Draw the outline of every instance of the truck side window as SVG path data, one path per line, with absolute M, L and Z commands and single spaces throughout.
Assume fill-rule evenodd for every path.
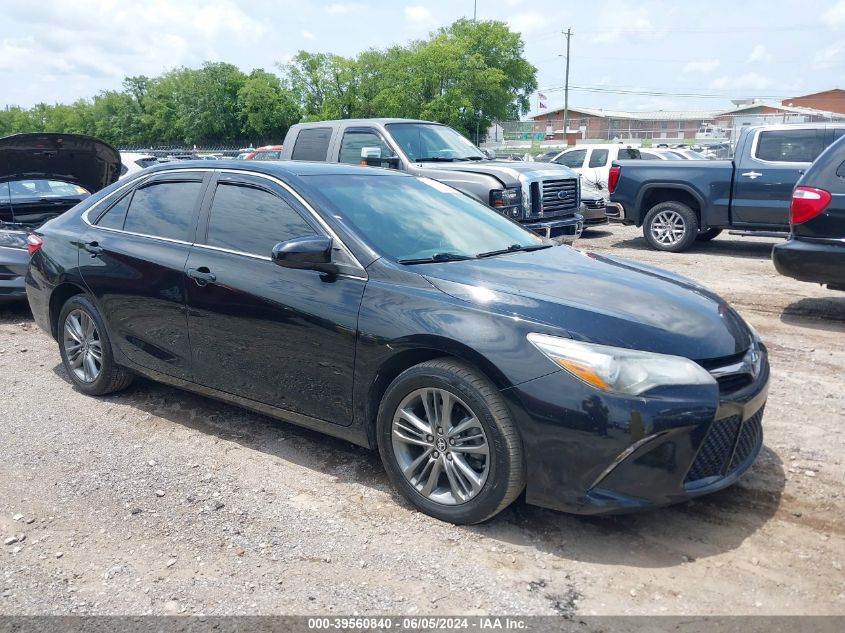
M 607 149 L 594 149 L 591 154 L 589 160 L 588 167 L 592 168 L 603 167 L 607 164 L 608 155 L 609 153 Z
M 797 130 L 779 130 L 761 131 L 758 136 L 755 157 L 761 160 L 777 162 L 813 162 L 824 149 L 823 139 L 816 129 L 799 129 Z
M 360 164 L 361 160 L 361 152 L 362 148 L 376 147 L 380 149 L 382 158 L 393 157 L 395 154 L 383 139 L 375 131 L 359 130 L 348 130 L 344 134 L 341 144 L 338 162 L 348 164 Z
M 300 130 L 294 145 L 291 156 L 292 160 L 325 162 L 327 159 L 329 143 L 331 138 L 331 128 L 309 128 Z
M 579 150 L 575 150 L 561 154 L 554 162 L 571 168 L 581 168 L 585 159 L 587 150 L 585 149 L 581 149 Z

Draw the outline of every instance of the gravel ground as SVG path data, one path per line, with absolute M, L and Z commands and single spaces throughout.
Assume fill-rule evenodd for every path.
M 418 514 L 392 492 L 375 453 L 230 406 L 140 379 L 124 394 L 94 399 L 72 390 L 62 369 L 56 345 L 34 325 L 26 307 L 0 308 L 0 418 L 3 424 L 0 470 L 0 612 L 7 614 L 485 614 L 845 614 L 845 495 L 843 465 L 845 295 L 777 276 L 770 261 L 771 240 L 723 236 L 684 255 L 648 251 L 637 229 L 613 226 L 585 234 L 578 247 L 633 258 L 680 272 L 721 292 L 761 332 L 771 351 L 773 380 L 765 420 L 765 446 L 755 466 L 736 486 L 695 502 L 633 516 L 588 519 L 531 507 L 520 501 L 484 526 L 454 527 Z

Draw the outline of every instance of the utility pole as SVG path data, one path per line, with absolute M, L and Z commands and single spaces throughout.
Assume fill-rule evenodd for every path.
M 570 56 L 570 48 L 571 28 L 568 28 L 564 34 L 566 37 L 566 53 L 565 60 L 566 58 L 565 75 L 565 95 L 564 118 L 564 135 L 567 146 L 568 144 L 568 121 L 569 117 L 568 104 L 569 76 Z
M 473 23 L 477 21 L 477 0 L 474 0 Z

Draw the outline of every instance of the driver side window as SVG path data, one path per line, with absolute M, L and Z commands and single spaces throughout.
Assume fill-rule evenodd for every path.
M 571 168 L 582 168 L 587 151 L 585 148 L 580 150 L 575 150 L 564 153 L 557 158 L 554 162 Z
M 387 143 L 375 131 L 361 130 L 348 130 L 344 135 L 341 144 L 338 161 L 340 163 L 357 165 L 361 163 L 361 150 L 364 148 L 379 148 L 382 158 L 386 158 L 395 157 L 394 153 Z

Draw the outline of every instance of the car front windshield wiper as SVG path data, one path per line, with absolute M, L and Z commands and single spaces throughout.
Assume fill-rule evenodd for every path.
M 434 253 L 431 257 L 408 259 L 399 259 L 397 263 L 407 265 L 456 261 L 475 259 L 473 256 L 456 253 L 444 252 Z
M 476 161 L 487 160 L 489 159 L 483 156 L 465 156 L 467 157 L 462 157 L 457 159 L 457 160 L 466 161 Z
M 482 253 L 477 255 L 478 258 L 484 258 L 504 254 L 516 252 L 527 252 L 549 248 L 553 246 L 552 244 L 538 244 L 530 245 L 512 244 L 506 248 Z
M 414 158 L 415 162 L 452 162 L 458 159 L 451 157 L 421 157 L 415 159 Z

